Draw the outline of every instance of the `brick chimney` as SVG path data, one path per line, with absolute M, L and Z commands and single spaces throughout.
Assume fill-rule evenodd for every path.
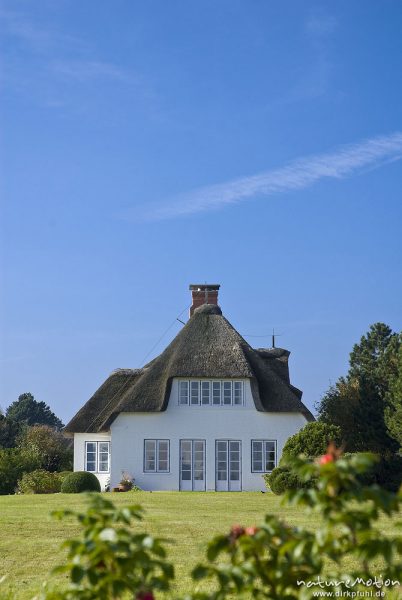
M 189 288 L 192 294 L 192 304 L 190 308 L 190 317 L 191 317 L 195 309 L 204 304 L 218 304 L 218 291 L 221 285 L 217 284 L 190 284 Z

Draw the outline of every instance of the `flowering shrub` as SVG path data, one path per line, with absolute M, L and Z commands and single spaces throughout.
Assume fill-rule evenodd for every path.
M 381 489 L 377 485 L 366 486 L 362 475 L 372 468 L 375 458 L 367 453 L 342 456 L 340 450 L 331 444 L 326 453 L 313 462 L 300 458 L 294 460 L 294 471 L 306 486 L 314 480 L 314 486 L 288 491 L 284 497 L 289 504 L 299 506 L 316 515 L 320 526 L 313 531 L 291 526 L 272 515 L 266 515 L 264 522 L 257 526 L 233 525 L 227 533 L 213 538 L 207 547 L 207 561 L 192 570 L 194 589 L 181 600 L 219 600 L 240 599 L 303 600 L 311 597 L 317 584 L 322 589 L 328 581 L 333 594 L 339 595 L 354 586 L 353 592 L 366 585 L 393 587 L 396 592 L 387 593 L 387 600 L 398 597 L 396 589 L 402 579 L 402 536 L 396 532 L 385 538 L 377 527 L 379 517 L 397 515 L 402 505 L 402 490 L 398 494 Z M 174 576 L 173 566 L 166 561 L 166 554 L 161 540 L 130 529 L 131 519 L 141 519 L 141 508 L 137 506 L 118 509 L 101 495 L 93 495 L 87 513 L 79 514 L 68 511 L 56 513 L 60 517 L 74 514 L 83 528 L 82 538 L 67 541 L 68 562 L 56 570 L 69 575 L 69 585 L 65 591 L 44 591 L 41 600 L 119 600 L 127 597 L 137 600 L 154 600 L 158 591 L 169 590 Z M 350 573 L 344 573 L 344 557 L 352 557 L 356 566 Z M 380 573 L 375 571 L 373 565 L 383 564 Z
M 45 589 L 38 600 L 117 600 L 128 596 L 137 600 L 154 600 L 153 590 L 168 590 L 170 582 L 174 576 L 173 566 L 166 561 L 166 553 L 161 539 L 153 537 L 146 533 L 131 530 L 132 520 L 142 520 L 142 509 L 139 505 L 116 509 L 112 502 L 97 494 L 91 495 L 89 507 L 84 514 L 66 510 L 53 512 L 56 518 L 75 517 L 83 529 L 81 538 L 68 540 L 63 545 L 68 548 L 68 559 L 66 564 L 56 568 L 55 572 L 67 574 L 69 579 L 68 588 L 63 591 Z
M 384 566 L 381 570 L 381 577 L 385 585 L 396 586 L 402 581 L 402 535 L 383 538 L 376 524 L 381 515 L 396 515 L 400 509 L 402 496 L 388 492 L 376 486 L 364 486 L 360 481 L 360 475 L 371 469 L 375 458 L 367 454 L 357 454 L 343 458 L 334 446 L 330 446 L 326 454 L 314 462 L 299 458 L 294 461 L 294 470 L 300 480 L 307 484 L 314 479 L 315 486 L 288 491 L 285 497 L 288 503 L 306 508 L 309 512 L 316 513 L 322 524 L 314 531 L 291 527 L 274 516 L 267 515 L 263 524 L 258 527 L 233 526 L 227 534 L 215 537 L 209 544 L 207 551 L 208 562 L 197 566 L 192 573 L 194 580 L 200 582 L 208 580 L 213 582 L 213 592 L 193 591 L 185 600 L 221 600 L 233 597 L 242 598 L 286 600 L 310 598 L 318 577 L 322 577 L 324 566 L 331 561 L 332 568 L 326 573 L 325 580 L 339 592 L 360 577 L 362 585 L 380 575 L 372 570 L 373 561 L 383 560 Z M 344 573 L 341 562 L 346 556 L 353 556 L 358 566 L 352 573 Z

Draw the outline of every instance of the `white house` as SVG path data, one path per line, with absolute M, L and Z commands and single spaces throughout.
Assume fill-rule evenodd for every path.
M 314 417 L 301 401 L 302 392 L 290 384 L 288 368 L 289 351 L 279 348 L 253 349 L 224 317 L 218 303 L 219 285 L 191 285 L 192 304 L 188 321 L 164 352 L 141 369 L 121 369 L 114 371 L 69 423 L 64 431 L 74 436 L 74 469 L 91 471 L 97 475 L 103 487 L 110 477 L 111 488 L 119 484 L 123 472 L 129 473 L 143 490 L 232 491 L 265 489 L 262 475 L 277 466 L 285 441 Z

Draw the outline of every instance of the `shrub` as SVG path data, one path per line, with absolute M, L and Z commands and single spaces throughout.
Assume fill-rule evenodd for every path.
M 58 518 L 75 516 L 81 529 L 79 538 L 69 540 L 62 545 L 68 548 L 67 562 L 55 570 L 60 573 L 67 574 L 69 578 L 67 589 L 63 591 L 46 589 L 40 599 L 57 600 L 104 600 L 130 598 L 138 600 L 154 600 L 153 590 L 167 591 L 174 576 L 174 566 L 166 561 L 166 552 L 161 539 L 140 531 L 132 526 L 132 520 L 142 520 L 142 509 L 137 504 L 119 509 L 103 495 L 90 495 L 88 508 L 83 514 L 70 511 L 59 511 L 52 514 Z
M 285 497 L 289 505 L 303 508 L 317 517 L 317 526 L 312 531 L 299 527 L 292 527 L 274 515 L 267 515 L 259 526 L 232 525 L 229 531 L 215 537 L 208 544 L 206 562 L 195 567 L 192 572 L 193 583 L 184 600 L 223 600 L 252 598 L 258 600 L 304 600 L 324 593 L 313 589 L 331 586 L 332 597 L 358 597 L 367 595 L 367 586 L 375 587 L 375 596 L 395 598 L 402 571 L 402 535 L 395 530 L 388 536 L 382 535 L 381 526 L 384 517 L 397 519 L 402 505 L 402 495 L 383 490 L 376 486 L 364 486 L 361 481 L 365 473 L 371 470 L 376 458 L 368 454 L 354 454 L 343 458 L 335 446 L 330 446 L 326 454 L 313 462 L 299 458 L 294 460 L 293 471 L 300 481 L 309 487 L 288 492 Z M 166 561 L 166 553 L 161 540 L 132 527 L 132 519 L 141 519 L 141 506 L 117 508 L 101 495 L 91 495 L 87 512 L 58 511 L 56 517 L 75 516 L 81 528 L 80 537 L 63 542 L 68 549 L 67 562 L 54 571 L 68 575 L 67 589 L 61 590 L 44 587 L 40 600 L 122 600 L 129 597 L 136 600 L 155 600 L 157 591 L 168 591 L 174 574 L 172 565 Z M 378 578 L 378 564 L 382 572 Z
M 53 473 L 40 469 L 28 473 L 24 473 L 18 484 L 18 492 L 24 494 L 47 494 L 60 492 L 62 480 L 60 473 Z
M 298 489 L 302 487 L 306 487 L 306 483 L 302 482 L 289 466 L 281 466 L 274 469 L 270 474 L 266 474 L 264 477 L 266 485 L 274 494 L 279 495 L 283 494 L 285 491 L 293 489 Z
M 79 471 L 68 474 L 64 479 L 61 485 L 61 493 L 79 493 L 87 491 L 101 492 L 101 487 L 99 481 L 96 476 L 92 473 L 84 471 Z
M 397 492 L 402 484 L 402 456 L 396 455 L 380 456 L 376 454 L 377 462 L 372 467 L 372 468 L 359 476 L 360 482 L 365 485 L 376 484 L 389 491 Z M 346 453 L 344 457 L 354 456 L 354 453 Z
M 285 444 L 282 452 L 281 465 L 288 462 L 302 454 L 310 458 L 319 456 L 324 454 L 329 443 L 331 441 L 338 445 L 341 443 L 341 431 L 340 427 L 331 424 L 315 421 L 308 424 L 297 433 L 289 438 Z
M 59 478 L 60 476 L 62 483 L 66 477 L 72 473 L 72 471 L 63 471 L 59 473 L 58 472 Z
M 377 592 L 377 596 L 383 596 L 400 585 L 402 536 L 398 533 L 385 537 L 377 523 L 384 515 L 397 517 L 400 510 L 402 497 L 374 486 L 363 486 L 359 477 L 372 468 L 375 457 L 366 453 L 339 458 L 338 453 L 328 453 L 314 463 L 303 459 L 295 459 L 293 471 L 301 481 L 309 484 L 309 489 L 294 490 L 286 494 L 286 502 L 306 509 L 324 520 L 314 531 L 289 526 L 273 515 L 266 515 L 264 522 L 258 526 L 233 525 L 226 534 L 217 536 L 210 541 L 207 551 L 207 563 L 197 565 L 192 573 L 193 580 L 208 585 L 208 592 L 196 590 L 186 596 L 186 600 L 226 600 L 236 598 L 304 600 L 324 592 L 314 592 L 318 585 L 330 585 L 334 597 L 366 595 L 368 582 L 373 582 L 378 564 L 383 563 L 379 585 L 386 591 Z M 354 558 L 349 572 L 345 572 L 344 557 Z M 326 569 L 329 559 L 331 563 L 330 576 Z
M 377 484 L 383 488 L 390 491 L 397 492 L 402 484 L 402 456 L 396 455 L 392 455 L 390 456 L 386 456 L 380 457 L 379 461 L 374 470 L 374 479 Z
M 24 455 L 16 448 L 9 449 L 0 449 L 0 495 L 9 494 L 14 494 L 19 479 L 22 477 L 23 473 L 31 471 L 38 468 L 39 466 L 33 457 Z

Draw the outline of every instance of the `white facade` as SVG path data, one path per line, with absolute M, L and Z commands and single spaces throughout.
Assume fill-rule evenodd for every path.
M 82 471 L 87 470 L 86 459 L 86 444 L 92 442 L 110 442 L 111 437 L 107 434 L 90 433 L 74 433 L 74 471 Z M 110 467 L 108 472 L 99 472 L 99 468 L 95 468 L 94 472 L 100 482 L 102 490 L 104 490 L 110 479 Z
M 275 463 L 278 464 L 286 440 L 301 429 L 308 422 L 301 413 L 278 413 L 260 412 L 256 410 L 248 378 L 243 380 L 243 392 L 242 405 L 179 405 L 179 379 L 173 379 L 168 408 L 164 412 L 131 413 L 120 413 L 111 426 L 110 436 L 98 434 L 75 434 L 74 470 L 85 470 L 85 442 L 111 440 L 111 465 L 110 474 L 97 474 L 103 487 L 109 476 L 111 487 L 117 486 L 124 471 L 135 478 L 135 483 L 145 490 L 236 490 L 256 491 L 265 489 L 262 472 L 252 472 L 252 441 L 275 442 L 276 452 Z M 149 449 L 158 448 L 156 440 L 169 440 L 168 444 L 162 443 L 161 448 L 164 453 L 160 463 L 166 472 L 145 472 L 145 440 Z M 227 482 L 222 475 L 222 466 L 217 477 L 218 460 L 227 461 Z M 190 461 L 192 473 L 185 475 L 185 463 Z M 167 469 L 165 459 L 167 445 L 169 449 L 169 463 Z M 230 472 L 236 481 L 230 482 Z M 197 473 L 197 465 L 203 472 Z M 265 449 L 268 445 L 258 445 Z M 154 460 L 153 467 L 157 468 Z

